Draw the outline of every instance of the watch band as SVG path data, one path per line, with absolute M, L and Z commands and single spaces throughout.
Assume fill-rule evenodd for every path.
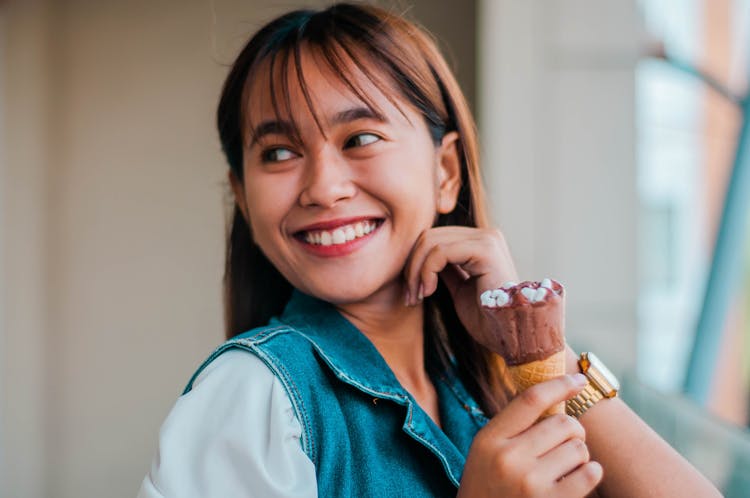
M 574 397 L 566 401 L 566 413 L 579 419 L 579 417 L 595 404 L 604 398 L 602 392 L 592 385 L 590 381 L 589 381 L 582 391 Z

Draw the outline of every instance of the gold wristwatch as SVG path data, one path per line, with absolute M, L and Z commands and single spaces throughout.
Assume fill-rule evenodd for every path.
M 620 386 L 618 380 L 612 373 L 593 353 L 587 352 L 582 352 L 578 362 L 581 371 L 588 379 L 588 383 L 580 393 L 566 402 L 566 413 L 577 418 L 578 418 L 595 404 L 603 399 L 617 396 Z

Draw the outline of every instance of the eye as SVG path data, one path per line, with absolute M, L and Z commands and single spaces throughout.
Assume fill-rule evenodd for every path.
M 296 157 L 296 154 L 289 149 L 282 147 L 275 147 L 264 150 L 262 153 L 261 156 L 263 162 L 279 162 L 288 160 Z
M 371 133 L 361 133 L 353 136 L 348 139 L 345 144 L 345 148 L 366 146 L 382 139 L 378 136 Z

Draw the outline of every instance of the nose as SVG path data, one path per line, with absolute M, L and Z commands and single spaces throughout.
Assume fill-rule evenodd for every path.
M 348 162 L 335 151 L 325 148 L 308 154 L 303 181 L 303 186 L 299 198 L 300 206 L 309 207 L 313 206 L 329 208 L 341 201 L 353 197 L 356 193 L 356 187 L 352 180 L 352 171 Z

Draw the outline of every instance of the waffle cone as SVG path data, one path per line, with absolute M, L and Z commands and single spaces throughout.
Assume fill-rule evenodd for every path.
M 565 373 L 565 351 L 564 349 L 543 360 L 535 361 L 508 367 L 513 381 L 519 393 L 531 386 L 540 382 L 564 375 Z M 548 416 L 557 413 L 565 413 L 565 403 L 562 402 L 555 405 L 545 412 L 542 416 Z

